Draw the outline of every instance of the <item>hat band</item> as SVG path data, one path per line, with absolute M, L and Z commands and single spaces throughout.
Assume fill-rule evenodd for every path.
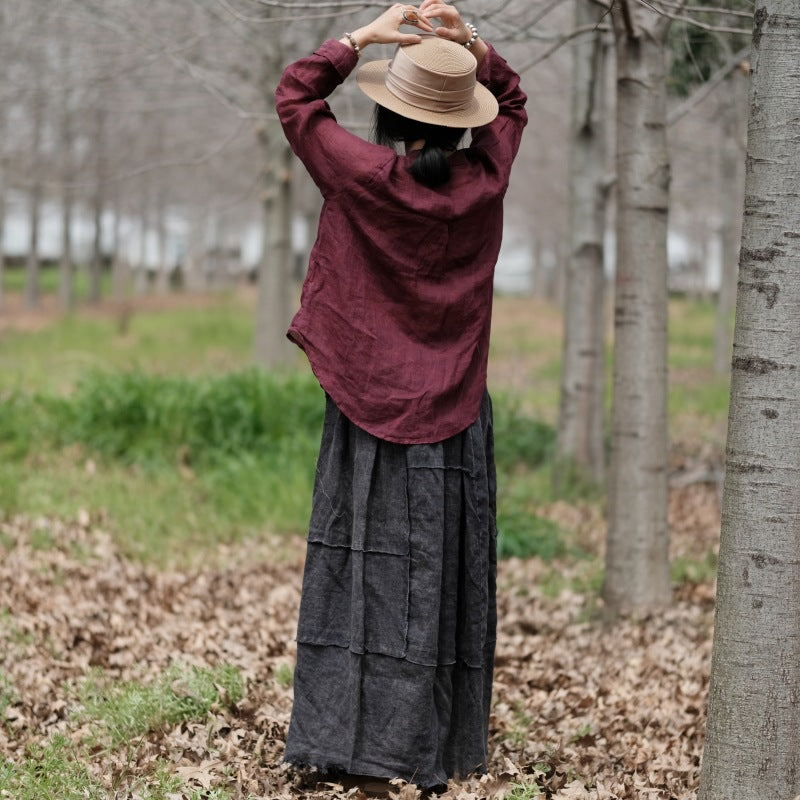
M 421 69 L 409 59 L 395 57 L 389 65 L 385 81 L 387 89 L 400 100 L 415 107 L 434 112 L 455 112 L 465 110 L 469 107 L 474 95 L 475 80 L 473 75 L 442 75 Z M 441 88 L 435 88 L 429 84 L 433 80 L 439 84 Z M 453 88 L 447 88 L 454 83 L 460 84 Z

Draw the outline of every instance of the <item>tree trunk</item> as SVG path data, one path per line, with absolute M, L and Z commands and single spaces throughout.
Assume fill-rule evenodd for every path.
M 738 69 L 725 81 L 727 104 L 724 112 L 720 150 L 721 236 L 721 269 L 715 328 L 713 366 L 717 375 L 729 372 L 731 360 L 732 334 L 731 318 L 735 303 L 738 272 L 738 245 L 741 229 L 741 185 L 743 177 L 744 153 L 742 146 L 742 117 L 741 106 L 746 106 L 747 100 L 746 95 L 747 79 Z
M 573 48 L 573 72 L 570 155 L 570 208 L 569 229 L 570 251 L 567 265 L 564 319 L 564 344 L 556 461 L 554 475 L 557 487 L 574 478 L 586 478 L 599 484 L 603 481 L 604 463 L 604 286 L 603 257 L 607 192 L 604 179 L 606 171 L 605 106 L 605 44 L 601 32 L 579 40 Z M 586 0 L 577 0 L 575 20 L 576 27 L 597 22 L 601 12 Z
M 158 251 L 157 256 L 155 287 L 156 294 L 163 295 L 167 294 L 169 290 L 169 274 L 167 258 L 167 238 L 166 217 L 167 211 L 165 195 L 163 188 L 159 188 L 158 199 L 156 210 L 157 218 L 156 222 L 157 244 Z
M 120 335 L 124 335 L 129 329 L 131 313 L 132 312 L 129 287 L 130 279 L 128 257 L 123 253 L 122 238 L 122 225 L 121 190 L 118 184 L 114 195 L 114 216 L 112 250 L 112 295 L 117 321 L 117 330 Z
M 285 335 L 293 305 L 291 273 L 291 181 L 292 153 L 276 123 L 271 123 L 263 137 L 264 149 L 268 152 L 269 168 L 264 204 L 264 249 L 258 275 L 258 293 L 255 350 L 256 361 L 263 366 L 270 368 L 286 365 L 291 360 L 291 346 Z
M 529 230 L 529 247 L 531 252 L 532 270 L 532 286 L 533 294 L 538 297 L 546 297 L 545 286 L 547 278 L 542 259 L 542 247 L 540 235 L 535 237 Z
M 35 77 L 36 87 L 34 91 L 33 106 L 32 133 L 30 147 L 32 161 L 30 173 L 32 182 L 29 194 L 29 242 L 26 263 L 26 276 L 25 299 L 26 306 L 31 309 L 38 307 L 40 299 L 40 279 L 39 240 L 42 192 L 40 157 L 45 98 L 40 75 L 38 71 Z
M 102 293 L 102 276 L 103 266 L 102 243 L 102 218 L 104 201 L 105 179 L 105 141 L 106 111 L 101 107 L 96 110 L 94 147 L 96 156 L 95 167 L 96 171 L 93 201 L 94 233 L 89 273 L 89 302 L 94 304 L 99 303 Z
M 617 64 L 617 184 L 616 263 L 614 319 L 614 356 L 611 471 L 609 485 L 609 519 L 604 596 L 610 614 L 642 614 L 670 603 L 667 514 L 667 229 L 670 169 L 666 138 L 666 101 L 665 56 L 666 24 L 650 11 L 625 0 L 621 0 L 613 9 Z
M 139 215 L 139 261 L 134 280 L 134 292 L 138 297 L 147 293 L 148 287 L 147 240 L 147 233 L 149 221 L 149 199 L 150 187 L 146 172 L 141 179 Z
M 74 292 L 71 227 L 72 223 L 74 192 L 72 186 L 73 176 L 73 151 L 74 141 L 69 90 L 65 87 L 61 93 L 61 139 L 60 144 L 62 191 L 62 242 L 59 266 L 59 304 L 62 310 L 71 310 L 74 305 Z M 65 74 L 67 74 L 71 47 L 68 36 L 61 42 L 61 58 Z
M 0 106 L 0 310 L 1 312 L 5 304 L 5 274 L 6 260 L 4 244 L 6 217 L 6 179 L 5 174 L 6 162 L 5 141 L 6 125 L 5 110 L 1 103 Z
M 700 800 L 788 800 L 800 794 L 800 342 L 800 232 L 796 197 L 800 183 L 800 152 L 797 121 L 800 116 L 800 8 L 795 0 L 760 0 L 756 3 L 744 215 L 734 343 L 717 603 L 707 734 L 701 777 Z

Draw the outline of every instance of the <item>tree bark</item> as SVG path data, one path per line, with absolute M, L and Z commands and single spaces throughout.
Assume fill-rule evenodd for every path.
M 563 360 L 556 458 L 554 477 L 557 486 L 573 478 L 587 478 L 598 484 L 602 482 L 604 470 L 604 282 L 603 261 L 606 212 L 605 61 L 606 46 L 602 32 L 579 40 L 573 47 L 573 72 L 569 182 L 570 186 L 569 253 L 566 277 Z M 577 0 L 575 7 L 575 27 L 599 21 L 601 11 L 586 0 Z
M 269 369 L 289 364 L 291 357 L 291 346 L 285 335 L 290 319 L 290 311 L 293 306 L 291 272 L 291 212 L 292 208 L 291 189 L 292 154 L 277 123 L 271 123 L 263 138 L 264 149 L 268 152 L 269 169 L 264 204 L 264 248 L 258 276 L 258 291 L 255 352 L 257 363 Z
M 5 306 L 5 276 L 6 258 L 4 244 L 6 217 L 6 150 L 5 137 L 7 124 L 5 114 L 5 108 L 0 103 L 0 312 Z
M 37 66 L 36 70 L 32 115 L 32 131 L 30 147 L 32 162 L 30 171 L 31 183 L 29 194 L 29 239 L 26 267 L 25 304 L 29 309 L 38 308 L 40 300 L 40 274 L 39 241 L 42 194 L 42 184 L 40 158 L 45 99 L 42 83 L 41 66 Z
M 99 303 L 102 293 L 102 277 L 103 265 L 102 242 L 102 218 L 104 202 L 105 178 L 106 111 L 100 106 L 95 113 L 95 132 L 94 143 L 96 160 L 95 165 L 95 182 L 93 200 L 94 233 L 89 272 L 89 302 L 94 304 Z
M 716 616 L 707 735 L 701 775 L 700 800 L 787 800 L 800 794 L 800 315 L 800 228 L 797 209 L 800 168 L 797 121 L 800 116 L 800 8 L 795 0 L 760 0 L 756 3 L 744 213 L 734 343 Z
M 258 273 L 258 293 L 255 338 L 255 361 L 266 368 L 281 367 L 291 362 L 292 347 L 285 335 L 293 306 L 291 273 L 292 269 L 291 226 L 292 206 L 292 155 L 278 120 L 269 120 L 261 130 L 259 139 L 264 157 L 263 217 L 264 221 L 264 246 Z M 274 89 L 284 65 L 284 49 L 279 41 L 272 41 L 262 54 L 260 79 L 267 110 L 274 114 Z
M 74 192 L 72 186 L 74 176 L 73 159 L 74 136 L 70 104 L 70 91 L 65 87 L 61 93 L 61 139 L 60 144 L 62 191 L 62 241 L 59 265 L 59 304 L 62 310 L 71 310 L 74 305 L 74 292 L 71 227 L 72 223 Z M 68 36 L 61 44 L 61 59 L 65 74 L 68 69 L 71 48 Z
M 146 173 L 141 177 L 139 205 L 139 245 L 138 250 L 139 262 L 136 270 L 134 282 L 134 292 L 137 297 L 147 294 L 149 281 L 147 258 L 147 234 L 149 222 L 149 205 L 150 183 Z
M 643 614 L 670 603 L 667 512 L 667 227 L 670 168 L 666 138 L 666 89 L 665 58 L 666 24 L 651 11 L 623 0 L 612 11 L 616 44 L 617 76 L 616 152 L 617 178 L 616 266 L 614 317 L 614 355 L 611 470 L 609 485 L 609 520 L 604 598 L 610 614 Z
M 725 83 L 727 103 L 723 113 L 722 140 L 720 145 L 721 243 L 721 271 L 716 313 L 713 363 L 715 374 L 725 374 L 730 370 L 732 342 L 732 331 L 731 318 L 736 299 L 736 287 L 738 275 L 738 243 L 741 233 L 741 185 L 743 177 L 744 153 L 742 146 L 742 116 L 741 106 L 746 106 L 747 100 L 746 94 L 747 80 L 740 69 L 729 76 Z
M 166 223 L 167 207 L 164 188 L 162 186 L 158 193 L 158 199 L 156 209 L 157 218 L 156 223 L 157 245 L 157 260 L 155 284 L 155 294 L 164 295 L 168 293 L 170 276 L 168 267 L 167 250 L 167 227 Z
M 113 210 L 114 216 L 112 250 L 112 296 L 117 322 L 117 331 L 121 336 L 128 332 L 132 310 L 130 296 L 130 274 L 128 257 L 123 253 L 122 238 L 122 221 L 121 190 L 118 183 L 114 194 Z

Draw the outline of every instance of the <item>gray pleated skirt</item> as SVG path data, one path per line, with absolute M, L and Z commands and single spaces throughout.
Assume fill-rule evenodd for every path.
M 486 393 L 478 419 L 462 433 L 436 444 L 400 445 L 375 438 L 349 421 L 328 398 L 314 492 L 297 636 L 298 647 L 293 709 L 284 759 L 298 766 L 382 777 L 400 777 L 425 787 L 446 783 L 449 778 L 485 770 L 496 629 L 496 514 L 491 401 Z

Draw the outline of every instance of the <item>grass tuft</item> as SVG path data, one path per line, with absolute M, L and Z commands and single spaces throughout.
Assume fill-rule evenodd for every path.
M 211 670 L 174 664 L 154 683 L 147 685 L 135 681 L 106 683 L 98 673 L 91 677 L 81 686 L 80 697 L 83 708 L 81 716 L 99 722 L 103 728 L 99 740 L 115 748 L 134 738 L 190 720 L 202 720 L 215 705 L 234 705 L 243 697 L 243 681 L 239 670 L 231 666 L 222 666 Z
M 505 795 L 506 800 L 532 800 L 535 798 L 541 797 L 543 793 L 540 787 L 535 783 L 515 783 L 511 784 L 509 793 Z
M 288 664 L 281 664 L 274 670 L 274 678 L 280 687 L 287 688 L 293 685 L 294 672 L 293 667 Z
M 98 779 L 92 775 L 88 765 L 78 757 L 69 739 L 59 734 L 43 745 L 36 745 L 29 748 L 24 761 L 20 765 L 10 761 L 0 764 L 0 797 L 8 797 L 17 800 L 106 800 L 109 792 Z

